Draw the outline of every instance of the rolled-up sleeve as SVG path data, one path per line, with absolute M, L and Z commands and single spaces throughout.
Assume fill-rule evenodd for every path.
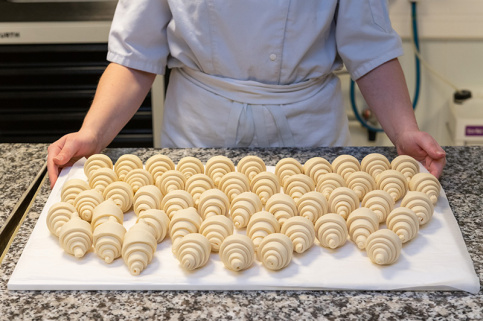
M 336 38 L 337 50 L 352 78 L 356 80 L 373 69 L 390 60 L 402 55 L 403 51 L 400 36 L 392 29 L 388 13 L 386 0 L 340 0 L 338 10 L 336 14 Z
M 119 0 L 111 27 L 109 36 L 107 60 L 131 68 L 158 74 L 164 74 L 169 52 L 166 29 L 168 24 L 171 19 L 171 13 L 166 0 Z

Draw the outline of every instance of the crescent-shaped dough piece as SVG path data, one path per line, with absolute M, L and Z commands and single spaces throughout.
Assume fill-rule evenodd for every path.
M 107 199 L 99 204 L 94 208 L 92 218 L 91 225 L 94 230 L 100 225 L 110 219 L 110 217 L 114 217 L 120 224 L 123 224 L 124 216 L 122 211 L 111 199 Z
M 341 155 L 334 159 L 332 163 L 332 167 L 334 172 L 340 175 L 346 180 L 348 176 L 349 175 L 353 172 L 360 171 L 361 167 L 359 161 L 354 156 L 350 155 Z
M 328 202 L 329 206 L 329 212 L 336 213 L 340 215 L 345 219 L 346 219 L 352 211 L 359 207 L 359 200 L 356 194 L 352 189 L 345 187 L 339 187 L 334 189 L 330 195 Z
M 400 171 L 392 170 L 387 170 L 380 173 L 377 177 L 376 182 L 378 189 L 383 190 L 389 193 L 393 198 L 395 202 L 402 198 L 406 194 L 408 186 L 407 185 L 407 181 L 405 177 Z
M 61 201 L 69 203 L 73 205 L 74 203 L 75 197 L 81 192 L 87 190 L 91 189 L 90 188 L 89 184 L 85 181 L 81 179 L 71 179 L 67 181 L 66 181 L 63 186 L 61 192 Z
M 211 157 L 207 162 L 205 168 L 205 172 L 214 182 L 216 187 L 218 186 L 221 178 L 226 174 L 230 172 L 235 172 L 235 166 L 233 162 L 226 156 L 219 155 Z
M 276 193 L 269 198 L 265 205 L 265 210 L 271 213 L 277 220 L 281 227 L 285 221 L 291 217 L 298 215 L 298 212 L 296 203 L 289 195 L 281 193 Z
M 106 222 L 104 222 L 96 228 L 93 233 L 93 243 L 96 254 L 103 260 L 108 264 L 112 263 L 115 259 L 121 256 L 122 252 L 122 246 L 126 230 L 122 224 L 118 222 L 115 217 L 111 216 Z
M 89 178 L 89 182 L 90 188 L 95 189 L 102 193 L 108 185 L 119 180 L 116 173 L 115 173 L 113 169 L 109 168 L 99 168 L 99 169 L 92 172 Z
M 388 159 L 384 155 L 377 153 L 372 153 L 367 155 L 362 159 L 361 164 L 361 170 L 371 175 L 375 179 L 382 171 L 386 170 L 391 169 L 391 165 Z
M 296 202 L 299 215 L 308 219 L 313 225 L 317 221 L 319 217 L 328 213 L 329 206 L 327 201 L 325 197 L 322 193 L 316 191 L 312 191 L 305 194 Z
M 198 211 L 203 219 L 207 218 L 214 215 L 220 215 L 227 216 L 230 206 L 230 202 L 228 198 L 225 193 L 220 190 L 216 189 L 211 189 L 206 191 L 201 195 L 198 207 Z
M 256 213 L 251 217 L 246 230 L 247 234 L 252 240 L 256 251 L 259 245 L 263 238 L 272 233 L 278 233 L 280 230 L 280 225 L 274 216 L 270 213 L 266 211 L 261 211 Z
M 181 172 L 182 172 L 186 179 L 188 179 L 192 176 L 198 174 L 203 174 L 204 172 L 204 166 L 202 162 L 198 158 L 194 157 L 186 156 L 188 157 L 183 157 L 178 163 L 175 169 Z
M 391 168 L 400 171 L 406 178 L 408 183 L 410 181 L 413 176 L 420 172 L 420 168 L 419 163 L 417 160 L 412 157 L 408 155 L 400 155 L 393 159 L 391 163 Z
M 253 242 L 248 236 L 240 234 L 234 234 L 225 238 L 219 249 L 219 255 L 221 260 L 225 266 L 227 268 L 234 271 L 240 271 L 245 270 L 252 266 L 254 259 L 255 252 Z
M 258 258 L 266 268 L 274 271 L 283 269 L 289 265 L 292 259 L 293 251 L 293 246 L 292 242 L 289 237 L 281 233 L 272 233 L 274 234 L 267 235 L 261 242 L 257 250 Z
M 149 210 L 142 211 L 138 217 L 136 222 L 138 222 L 142 219 L 151 229 L 153 234 L 157 241 L 157 243 L 161 243 L 165 238 L 168 232 L 170 221 L 167 215 L 163 210 L 155 209 L 147 209 Z
M 371 209 L 379 218 L 379 223 L 383 223 L 386 222 L 387 215 L 394 209 L 395 204 L 394 200 L 390 194 L 385 191 L 381 190 L 374 190 L 365 195 L 362 201 L 361 206 Z
M 242 173 L 238 172 L 231 172 L 224 175 L 220 180 L 219 185 L 219 189 L 225 193 L 229 197 L 230 202 L 238 195 L 244 192 L 250 191 L 250 183 L 246 175 Z
M 347 219 L 347 223 L 349 234 L 351 238 L 361 250 L 365 249 L 368 236 L 379 228 L 379 218 L 372 210 L 367 208 L 362 207 L 355 210 L 349 215 Z
M 152 156 L 147 160 L 145 164 L 145 168 L 152 176 L 156 185 L 158 185 L 161 177 L 166 171 L 175 169 L 175 165 L 173 161 L 166 155 L 157 154 Z
M 365 195 L 371 191 L 376 189 L 376 183 L 374 179 L 370 174 L 363 171 L 357 171 L 348 175 L 346 183 L 350 189 L 353 189 L 361 202 Z
M 137 156 L 132 154 L 124 154 L 117 160 L 114 166 L 114 170 L 118 176 L 119 180 L 124 181 L 124 180 L 126 176 L 131 170 L 138 169 L 142 169 L 143 167 L 143 163 L 141 159 Z
M 82 192 L 77 195 L 74 201 L 74 207 L 76 208 L 77 212 L 82 219 L 88 222 L 90 222 L 92 218 L 94 208 L 102 202 L 104 201 L 103 195 L 96 190 L 87 190 Z
M 265 172 L 266 170 L 266 166 L 264 162 L 260 157 L 256 156 L 249 155 L 244 157 L 238 162 L 237 167 L 237 171 L 246 175 L 250 182 L 255 176 L 261 172 Z
M 84 172 L 87 178 L 89 179 L 91 175 L 92 172 L 100 168 L 108 168 L 112 169 L 113 168 L 113 164 L 111 159 L 106 155 L 102 154 L 95 154 L 88 157 L 88 158 L 84 164 Z
M 62 226 L 59 232 L 59 242 L 61 246 L 67 253 L 79 258 L 83 257 L 92 247 L 92 232 L 91 225 L 87 222 L 79 217 L 75 212 L 71 219 Z
M 208 263 L 210 257 L 211 247 L 209 240 L 204 236 L 198 233 L 194 233 L 187 235 L 180 240 L 176 245 L 175 253 L 177 258 L 180 262 L 181 267 L 186 270 L 191 271 L 200 268 L 204 266 Z
M 157 247 L 157 242 L 149 226 L 142 220 L 140 220 L 125 233 L 122 250 L 122 257 L 129 270 L 132 275 L 139 275 L 147 266 L 151 262 Z
M 236 228 L 239 229 L 246 227 L 252 215 L 257 212 L 262 211 L 263 207 L 262 203 L 257 194 L 250 192 L 244 192 L 235 197 L 232 202 L 230 208 L 230 214 L 233 222 Z
M 345 187 L 347 186 L 345 181 L 343 177 L 340 175 L 336 173 L 330 173 L 324 175 L 320 177 L 318 182 L 316 186 L 316 191 L 321 192 L 326 198 L 328 200 L 333 190 L 339 187 Z
M 195 208 L 198 208 L 199 200 L 201 194 L 207 190 L 215 188 L 214 182 L 208 175 L 204 174 L 195 174 L 186 180 L 185 190 L 191 194 L 193 198 Z
M 280 160 L 276 163 L 275 170 L 275 175 L 279 178 L 279 182 L 284 186 L 285 186 L 285 182 L 287 178 L 293 175 L 298 174 L 303 174 L 304 170 L 303 171 L 303 166 L 297 160 L 293 158 L 284 158 Z
M 280 183 L 278 177 L 274 173 L 268 172 L 261 172 L 252 179 L 250 187 L 252 192 L 256 193 L 260 199 L 263 205 L 265 205 L 269 198 L 273 195 L 280 192 L 281 188 Z
M 117 206 L 119 206 L 124 213 L 128 212 L 131 208 L 133 204 L 134 193 L 131 186 L 125 182 L 120 181 L 109 184 L 106 188 L 103 193 L 104 199 L 112 199 Z
M 173 216 L 177 211 L 188 208 L 194 207 L 194 202 L 192 196 L 187 192 L 183 190 L 174 190 L 163 197 L 161 204 L 161 208 L 168 216 L 171 220 Z
M 389 265 L 395 263 L 398 259 L 400 255 L 402 247 L 402 242 L 396 234 L 390 230 L 386 229 L 382 229 L 373 233 L 368 237 L 367 241 L 366 252 L 371 261 L 376 264 L 381 265 Z
M 185 185 L 186 179 L 183 173 L 176 170 L 169 170 L 162 174 L 158 181 L 155 184 L 160 190 L 163 195 L 167 195 L 170 192 L 176 190 L 185 190 Z
M 152 185 L 147 185 L 140 187 L 134 196 L 133 201 L 133 207 L 134 211 L 137 216 L 143 211 L 150 209 L 161 209 L 162 195 L 160 191 L 156 186 Z
M 329 161 L 322 157 L 314 157 L 305 162 L 303 166 L 303 171 L 305 175 L 307 175 L 312 178 L 313 181 L 317 184 L 318 184 L 319 180 L 323 175 L 328 174 L 333 172 L 332 166 Z
M 402 207 L 406 207 L 414 211 L 418 217 L 420 225 L 423 225 L 427 223 L 431 220 L 434 211 L 434 207 L 430 199 L 426 193 L 414 191 L 409 191 L 403 199 L 402 198 L 401 205 Z
M 178 210 L 173 216 L 170 221 L 169 228 L 169 232 L 170 236 L 173 246 L 173 254 L 176 250 L 176 245 L 179 240 L 185 236 L 191 233 L 198 233 L 202 222 L 202 219 L 194 207 L 188 207 L 190 208 Z
M 316 236 L 322 246 L 326 248 L 335 249 L 340 247 L 346 243 L 348 236 L 348 231 L 346 222 L 343 217 L 337 214 L 333 213 L 329 213 L 320 217 L 317 221 L 315 225 L 315 230 Z
M 134 193 L 138 193 L 136 192 L 142 187 L 148 185 L 152 185 L 154 184 L 154 180 L 151 174 L 146 170 L 141 168 L 142 169 L 135 169 L 128 172 L 124 179 L 124 181 L 128 183 L 132 188 Z
M 426 193 L 430 199 L 434 206 L 437 201 L 440 194 L 441 188 L 440 182 L 438 180 L 435 176 L 429 173 L 418 173 L 412 177 L 409 183 L 409 189 L 412 191 L 418 191 Z
M 218 252 L 221 245 L 223 241 L 227 236 L 232 235 L 234 230 L 233 223 L 228 217 L 220 215 L 214 215 L 216 216 L 211 216 L 205 219 L 201 224 L 199 232 L 206 237 L 209 241 L 211 245 L 211 252 Z
M 405 243 L 415 238 L 419 231 L 419 219 L 415 212 L 408 208 L 404 207 L 398 207 L 393 210 L 388 216 L 386 222 L 388 228 L 397 234 L 403 243 Z
M 292 242 L 293 246 L 293 250 L 298 253 L 303 253 L 309 249 L 313 245 L 315 238 L 315 233 L 314 224 L 308 219 L 304 217 L 300 216 L 295 216 L 290 218 L 283 224 L 281 228 L 281 232 L 290 238 Z
M 60 232 L 61 227 L 72 218 L 72 217 L 76 212 L 76 208 L 72 204 L 65 202 L 57 202 L 52 205 L 49 209 L 46 220 L 49 231 L 53 234 L 58 237 Z
M 315 184 L 313 180 L 308 176 L 304 174 L 295 174 L 286 178 L 284 187 L 284 191 L 293 198 L 296 202 L 305 194 L 311 191 L 315 191 Z

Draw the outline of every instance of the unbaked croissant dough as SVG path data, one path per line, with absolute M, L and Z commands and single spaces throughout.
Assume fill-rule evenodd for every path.
M 128 173 L 132 170 L 137 169 L 141 169 L 143 168 L 143 164 L 141 160 L 138 156 L 131 154 L 124 154 L 117 160 L 114 166 L 114 169 L 116 173 L 119 178 L 119 180 L 124 181 L 125 178 Z
M 375 179 L 379 173 L 385 170 L 391 169 L 391 165 L 388 159 L 384 155 L 377 153 L 372 153 L 367 155 L 362 159 L 361 164 L 361 170 L 366 172 L 371 175 Z
M 220 190 L 216 189 L 211 189 L 204 192 L 200 197 L 198 208 L 198 211 L 203 219 L 207 218 L 214 215 L 220 215 L 227 216 L 230 206 L 230 202 L 228 198 L 225 193 Z
M 76 213 L 76 208 L 72 204 L 65 202 L 57 202 L 52 205 L 49 209 L 46 220 L 49 231 L 53 234 L 58 237 L 61 227 L 72 218 L 73 214 Z
M 102 154 L 95 154 L 88 157 L 88 158 L 84 164 L 84 172 L 87 178 L 89 179 L 91 175 L 92 172 L 100 168 L 108 168 L 112 169 L 113 168 L 113 164 L 111 159 L 106 155 Z
M 329 206 L 329 212 L 336 213 L 340 215 L 345 219 L 346 219 L 352 211 L 359 207 L 359 200 L 356 194 L 352 189 L 345 187 L 339 187 L 334 189 L 330 195 L 328 202 Z
M 161 202 L 161 208 L 168 216 L 171 220 L 173 216 L 178 210 L 189 208 L 194 206 L 194 202 L 192 196 L 187 192 L 183 190 L 175 190 L 165 195 Z
M 403 199 L 402 198 L 401 205 L 402 207 L 406 207 L 414 211 L 418 217 L 420 225 L 423 225 L 427 223 L 431 220 L 434 211 L 434 207 L 430 199 L 426 193 L 415 191 L 409 191 Z
M 303 167 L 296 159 L 292 158 L 284 158 L 277 162 L 277 163 L 275 167 L 275 173 L 278 178 L 281 185 L 285 186 L 285 182 L 287 178 L 293 175 L 298 174 L 303 174 L 304 170 L 303 171 Z
M 216 187 L 218 186 L 221 178 L 226 174 L 230 172 L 234 172 L 235 168 L 234 163 L 227 157 L 220 155 L 214 156 L 209 159 L 206 164 L 205 172 L 214 182 Z
M 400 199 L 406 194 L 407 190 L 407 181 L 405 176 L 400 172 L 392 169 L 388 170 L 382 172 L 377 176 L 376 183 L 379 189 L 383 190 L 387 192 L 392 196 L 394 201 L 396 202 Z
M 230 214 L 233 222 L 236 228 L 238 229 L 246 227 L 250 219 L 253 214 L 262 210 L 263 206 L 257 194 L 250 192 L 245 192 L 238 195 L 233 200 L 230 207 Z
M 173 254 L 176 250 L 176 245 L 178 241 L 186 235 L 193 233 L 198 233 L 202 222 L 202 219 L 194 207 L 189 207 L 189 208 L 178 210 L 173 216 L 170 221 L 169 228 L 169 232 L 170 236 L 173 246 Z
M 100 168 L 97 170 L 93 171 L 90 175 L 89 180 L 89 184 L 90 188 L 95 189 L 102 193 L 108 185 L 119 180 L 116 173 L 115 173 L 113 169 L 109 168 Z
M 219 185 L 219 189 L 227 195 L 230 202 L 238 195 L 244 192 L 250 191 L 250 183 L 246 175 L 242 173 L 238 172 L 231 172 L 224 175 L 220 180 Z
M 135 193 L 142 187 L 148 185 L 152 185 L 154 184 L 154 180 L 151 174 L 146 170 L 141 168 L 142 169 L 135 169 L 128 172 L 124 179 L 124 181 L 128 183 L 132 188 L 134 193 Z
M 373 233 L 368 237 L 367 241 L 366 252 L 371 261 L 376 264 L 381 265 L 389 265 L 395 263 L 398 259 L 400 255 L 402 246 L 402 242 L 396 234 L 390 230 L 386 229 L 382 229 Z
M 332 167 L 334 172 L 340 175 L 345 179 L 353 172 L 362 170 L 359 162 L 354 156 L 350 155 L 340 155 L 334 159 L 332 163 Z
M 290 238 L 292 242 L 293 246 L 293 250 L 298 253 L 303 253 L 309 249 L 313 244 L 315 239 L 315 235 L 314 224 L 308 219 L 304 217 L 300 216 L 295 216 L 290 218 L 283 224 L 281 228 L 281 232 Z
M 206 237 L 198 233 L 193 233 L 186 236 L 179 240 L 174 251 L 178 260 L 179 260 L 182 268 L 186 270 L 191 271 L 204 266 L 208 263 L 210 257 L 211 247 L 210 243 Z
M 363 171 L 357 171 L 348 175 L 346 183 L 350 189 L 353 189 L 361 202 L 365 195 L 371 191 L 376 189 L 376 183 L 374 179 L 370 174 Z
M 268 172 L 261 172 L 252 179 L 250 187 L 252 192 L 256 193 L 260 199 L 263 205 L 265 205 L 269 198 L 273 195 L 280 192 L 281 186 L 278 177 L 274 173 Z
M 163 210 L 155 209 L 148 209 L 140 213 L 138 218 L 136 222 L 138 222 L 142 219 L 151 229 L 153 234 L 156 239 L 157 243 L 162 242 L 165 238 L 168 232 L 170 221 L 167 215 Z
M 147 185 L 140 187 L 134 196 L 133 201 L 133 207 L 134 211 L 137 216 L 143 211 L 150 209 L 161 209 L 162 195 L 160 191 L 156 186 L 152 185 Z
M 387 227 L 398 235 L 402 242 L 405 243 L 413 239 L 417 236 L 419 229 L 419 219 L 415 212 L 408 208 L 404 207 L 398 207 L 393 210 L 388 216 L 386 221 Z
M 347 186 L 345 181 L 343 177 L 340 175 L 336 173 L 330 173 L 324 175 L 320 177 L 316 186 L 316 191 L 321 192 L 326 198 L 328 200 L 333 190 L 339 187 L 345 187 Z
M 122 246 L 126 230 L 122 224 L 118 222 L 115 217 L 111 216 L 106 222 L 104 222 L 94 229 L 93 236 L 93 243 L 96 254 L 108 264 L 112 263 L 115 259 L 121 256 L 122 252 Z
M 185 186 L 185 190 L 191 194 L 193 198 L 195 208 L 198 208 L 199 203 L 199 199 L 202 193 L 207 190 L 215 188 L 214 182 L 208 175 L 204 174 L 196 174 L 187 179 Z
M 192 176 L 198 174 L 203 174 L 204 172 L 204 167 L 203 163 L 197 158 L 195 157 L 191 157 L 187 156 L 189 157 L 183 157 L 178 163 L 176 167 L 176 170 L 180 171 L 184 175 L 186 179 L 188 179 Z
M 120 181 L 109 184 L 106 188 L 103 193 L 104 199 L 112 199 L 116 205 L 120 207 L 121 210 L 125 213 L 129 211 L 132 207 L 134 194 L 131 185 L 125 182 Z
M 270 212 L 265 211 L 261 211 L 252 215 L 246 229 L 247 234 L 252 240 L 256 251 L 259 245 L 263 238 L 272 233 L 276 233 L 280 232 L 280 225 L 277 220 Z
M 258 259 L 260 260 L 265 267 L 271 270 L 280 270 L 288 266 L 292 260 L 293 246 L 292 242 L 289 237 L 281 233 L 272 233 L 274 234 L 267 235 L 261 242 L 257 250 Z
M 315 230 L 316 236 L 322 246 L 326 248 L 335 249 L 345 244 L 347 240 L 348 236 L 348 231 L 346 222 L 343 217 L 337 214 L 333 213 L 329 213 L 320 217 L 317 221 L 315 225 Z
M 284 188 L 284 192 L 291 196 L 296 202 L 306 193 L 310 192 L 315 190 L 315 184 L 313 180 L 308 176 L 304 174 L 295 174 L 286 178 Z
M 77 195 L 74 201 L 74 205 L 80 217 L 85 221 L 90 222 L 92 218 L 94 208 L 105 200 L 102 194 L 96 190 L 85 190 Z
M 312 191 L 305 194 L 296 202 L 299 215 L 308 219 L 313 225 L 317 221 L 319 217 L 328 213 L 329 206 L 327 201 L 325 197 L 322 193 L 316 191 Z
M 238 172 L 245 174 L 249 180 L 250 181 L 258 174 L 261 172 L 265 172 L 266 170 L 266 166 L 264 162 L 260 157 L 248 155 L 244 157 L 238 162 L 237 167 Z
M 395 204 L 394 200 L 390 194 L 385 191 L 381 190 L 374 190 L 365 195 L 364 199 L 362 201 L 361 206 L 371 209 L 379 218 L 379 223 L 385 223 L 387 216 L 394 208 Z
M 186 179 L 183 173 L 176 170 L 169 170 L 162 174 L 158 181 L 157 180 L 156 185 L 160 190 L 163 195 L 165 195 L 172 191 L 177 190 L 185 190 L 185 185 Z
M 410 156 L 406 155 L 400 155 L 393 159 L 391 163 L 391 167 L 392 169 L 400 171 L 406 178 L 408 182 L 410 181 L 412 177 L 420 171 L 419 168 L 419 163 L 417 160 Z
M 441 188 L 440 183 L 436 177 L 429 173 L 418 173 L 412 177 L 409 183 L 409 189 L 412 191 L 418 191 L 426 193 L 430 199 L 434 206 L 435 205 L 440 194 Z
M 333 172 L 332 166 L 325 158 L 321 157 L 314 157 L 305 162 L 303 166 L 303 171 L 305 175 L 307 175 L 312 178 L 316 185 L 318 183 L 320 178 L 324 175 Z
M 69 254 L 73 255 L 78 258 L 82 257 L 91 249 L 92 245 L 92 232 L 91 225 L 86 221 L 80 218 L 75 211 L 73 214 L 71 219 L 62 226 L 59 232 L 59 242 L 62 248 Z
M 199 232 L 206 237 L 209 241 L 211 245 L 211 252 L 218 252 L 221 244 L 226 237 L 233 234 L 234 229 L 232 220 L 227 217 L 222 215 L 215 215 L 207 218 L 202 222 L 200 228 Z
M 221 260 L 225 266 L 227 268 L 234 271 L 241 271 L 249 268 L 253 264 L 255 252 L 253 242 L 248 236 L 240 234 L 234 234 L 225 238 L 219 249 L 219 255 Z
M 157 243 L 150 227 L 141 219 L 128 230 L 125 235 L 124 238 L 122 250 L 122 257 L 129 270 L 132 275 L 139 275 L 147 266 L 151 262 L 157 247 Z
M 296 203 L 289 195 L 281 193 L 276 193 L 270 197 L 265 205 L 265 210 L 272 213 L 282 227 L 285 221 L 291 217 L 298 215 L 298 212 Z
M 61 201 L 69 203 L 73 205 L 74 203 L 75 197 L 81 192 L 87 190 L 91 189 L 90 188 L 89 184 L 85 181 L 81 179 L 70 179 L 65 182 L 62 188 L 61 193 Z
M 157 154 L 152 156 L 147 160 L 145 164 L 145 168 L 152 176 L 156 185 L 158 185 L 161 177 L 166 171 L 175 169 L 175 165 L 173 161 L 169 157 L 164 155 Z
M 96 206 L 93 210 L 91 225 L 94 230 L 101 224 L 109 220 L 110 217 L 114 217 L 121 225 L 124 219 L 124 215 L 122 211 L 111 199 L 107 199 Z
M 355 210 L 349 215 L 347 219 L 347 223 L 349 234 L 351 238 L 360 250 L 365 249 L 366 245 L 367 237 L 372 233 L 379 229 L 379 218 L 372 210 L 367 208 L 362 207 Z

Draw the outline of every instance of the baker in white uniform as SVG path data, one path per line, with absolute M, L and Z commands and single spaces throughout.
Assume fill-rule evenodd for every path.
M 161 142 L 163 147 L 240 147 L 249 146 L 272 147 L 287 146 L 308 147 L 348 145 L 349 141 L 347 118 L 343 107 L 339 79 L 332 73 L 345 65 L 388 135 L 400 153 L 408 154 L 424 162 L 433 174 L 440 176 L 445 160 L 445 153 L 432 137 L 418 129 L 402 72 L 397 57 L 403 54 L 400 39 L 390 25 L 385 0 L 124 0 L 120 0 L 111 27 L 108 58 L 111 62 L 100 81 L 93 104 L 79 132 L 66 135 L 50 146 L 48 160 L 49 176 L 53 185 L 61 167 L 83 156 L 98 152 L 107 146 L 137 110 L 150 88 L 156 74 L 163 74 L 167 66 L 171 71 L 164 110 Z

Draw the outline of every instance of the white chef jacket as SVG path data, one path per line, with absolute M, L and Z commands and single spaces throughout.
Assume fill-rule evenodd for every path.
M 308 147 L 345 145 L 349 143 L 347 118 L 343 107 L 339 79 L 332 73 L 344 64 L 354 80 L 382 64 L 403 54 L 400 38 L 392 28 L 388 16 L 386 0 L 119 0 L 110 33 L 108 60 L 132 68 L 163 75 L 166 66 L 172 70 L 165 103 L 161 142 L 164 147 L 223 147 L 260 146 L 267 147 L 290 146 Z

